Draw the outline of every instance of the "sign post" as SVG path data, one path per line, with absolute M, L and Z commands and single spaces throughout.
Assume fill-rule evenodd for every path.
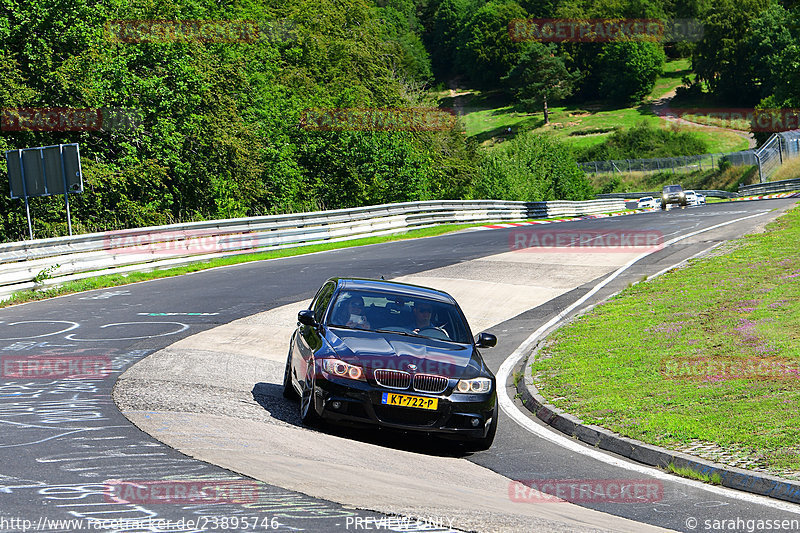
M 65 198 L 69 235 L 72 235 L 71 217 L 69 203 L 69 193 L 83 193 L 82 172 L 80 162 L 79 147 L 77 143 L 11 150 L 5 152 L 11 194 L 11 198 L 24 198 L 30 238 L 33 239 L 33 235 L 29 201 L 29 197 L 63 194 Z

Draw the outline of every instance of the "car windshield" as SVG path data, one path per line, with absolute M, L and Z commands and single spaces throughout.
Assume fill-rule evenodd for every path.
M 641 202 L 648 202 L 653 200 L 653 197 L 644 197 L 639 200 Z
M 472 342 L 470 331 L 457 307 L 453 304 L 415 296 L 409 296 L 386 292 L 345 290 L 340 292 L 332 306 L 328 321 L 329 326 L 392 333 L 443 340 L 466 344 Z
M 668 193 L 675 192 L 680 192 L 682 189 L 682 187 L 678 185 L 672 185 L 670 186 L 666 186 L 663 191 Z

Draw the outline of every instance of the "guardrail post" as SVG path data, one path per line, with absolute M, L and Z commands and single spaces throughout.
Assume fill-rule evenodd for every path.
M 757 152 L 755 152 L 754 155 L 757 163 L 760 183 L 765 183 L 764 175 L 763 175 L 761 158 Z

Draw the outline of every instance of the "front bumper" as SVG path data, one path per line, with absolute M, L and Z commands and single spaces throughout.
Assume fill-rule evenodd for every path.
M 497 416 L 496 391 L 482 394 L 430 394 L 407 390 L 392 390 L 361 382 L 334 378 L 329 380 L 317 375 L 315 404 L 317 412 L 323 419 L 340 424 L 375 426 L 408 431 L 415 431 L 460 439 L 478 439 L 486 436 L 493 419 Z M 407 407 L 389 406 L 381 403 L 381 396 L 387 392 L 438 399 L 438 408 L 434 411 Z

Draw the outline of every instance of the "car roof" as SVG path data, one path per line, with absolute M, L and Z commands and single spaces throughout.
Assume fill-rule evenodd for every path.
M 349 290 L 375 290 L 400 295 L 427 298 L 450 303 L 455 303 L 454 298 L 446 292 L 432 288 L 415 285 L 407 283 L 361 278 L 331 278 L 331 280 L 336 282 L 339 288 Z

